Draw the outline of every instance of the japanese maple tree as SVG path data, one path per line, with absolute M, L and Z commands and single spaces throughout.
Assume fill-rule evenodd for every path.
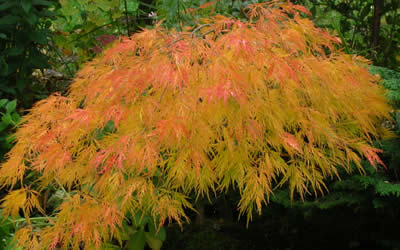
M 149 214 L 161 225 L 172 220 L 181 223 L 187 219 L 184 208 L 191 208 L 190 194 L 201 196 L 225 191 L 230 187 L 237 188 L 242 196 L 237 208 L 250 218 L 254 210 L 259 212 L 275 188 L 285 185 L 290 187 L 291 195 L 298 194 L 301 199 L 309 192 L 322 193 L 325 189 L 324 178 L 338 176 L 337 169 L 342 168 L 350 171 L 355 164 L 362 172 L 361 159 L 365 156 L 373 166 L 383 165 L 377 154 L 379 150 L 371 146 L 372 140 L 387 133 L 379 123 L 388 117 L 389 108 L 385 101 L 382 90 L 377 84 L 378 78 L 368 73 L 365 59 L 344 53 L 340 48 L 340 39 L 313 25 L 306 15 L 311 15 L 305 8 L 286 1 L 274 1 L 251 5 L 247 10 L 248 22 L 217 15 L 200 21 L 197 27 L 183 27 L 183 31 L 167 30 L 160 25 L 129 37 L 121 38 L 109 49 L 83 67 L 76 77 L 67 96 L 54 95 L 36 104 L 25 118 L 16 134 L 17 142 L 0 170 L 0 184 L 11 191 L 2 201 L 3 214 L 14 216 L 22 211 L 28 221 L 33 210 L 45 214 L 46 208 L 38 199 L 51 185 L 64 190 L 67 194 L 49 221 L 49 226 L 37 231 L 28 224 L 16 233 L 18 244 L 26 248 L 44 248 L 89 246 L 100 247 L 102 243 L 115 239 L 121 241 L 122 226 L 127 214 Z

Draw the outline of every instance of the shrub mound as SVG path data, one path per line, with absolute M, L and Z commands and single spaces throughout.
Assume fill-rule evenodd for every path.
M 67 96 L 54 95 L 36 104 L 16 133 L 17 143 L 0 169 L 0 183 L 11 190 L 2 203 L 4 215 L 17 216 L 21 209 L 28 220 L 32 213 L 45 213 L 48 209 L 39 197 L 49 189 L 63 189 L 65 196 L 49 220 L 50 226 L 38 230 L 28 224 L 16 233 L 18 244 L 26 248 L 43 248 L 91 246 L 100 247 L 102 243 L 115 239 L 121 241 L 122 223 L 137 213 L 150 215 L 160 226 L 167 220 L 186 221 L 184 208 L 191 208 L 189 195 L 199 196 L 226 190 L 231 186 L 239 190 L 241 198 L 238 208 L 250 219 L 253 212 L 261 210 L 262 204 L 267 202 L 274 188 L 289 184 L 292 200 L 297 193 L 301 199 L 309 192 L 319 193 L 325 191 L 324 178 L 337 175 L 337 168 L 351 170 L 354 163 L 362 172 L 361 158 L 365 157 L 375 166 L 382 163 L 371 143 L 373 139 L 386 133 L 380 119 L 387 118 L 389 109 L 383 96 L 383 90 L 376 84 L 378 78 L 368 73 L 365 59 L 343 53 L 338 47 L 341 40 L 316 27 L 304 16 L 309 14 L 305 8 L 289 3 L 274 3 L 253 4 L 247 9 L 248 21 L 238 20 L 218 15 L 207 19 L 202 19 L 195 28 L 183 27 L 183 31 L 165 30 L 160 25 L 127 38 L 121 38 L 109 49 L 89 63 L 79 72 Z

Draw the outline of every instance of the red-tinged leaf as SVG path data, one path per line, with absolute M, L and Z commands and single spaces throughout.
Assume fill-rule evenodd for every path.
M 189 133 L 184 124 L 180 121 L 181 119 L 182 118 L 178 117 L 174 119 L 171 119 L 161 120 L 157 123 L 156 127 L 159 135 L 160 141 L 163 141 L 165 137 L 170 138 L 174 138 L 178 140 L 180 140 L 181 136 L 184 135 L 184 137 L 188 138 L 189 137 Z
M 90 165 L 92 165 L 96 170 L 99 169 L 108 155 L 108 152 L 104 150 L 100 150 L 102 151 L 98 152 L 96 156 L 92 160 Z M 103 169 L 101 169 L 100 172 L 105 172 L 105 170 Z
M 253 120 L 249 120 L 248 123 L 247 128 L 249 132 L 249 133 L 254 141 L 255 141 L 259 140 L 263 138 L 264 129 L 262 127 L 257 121 Z
M 292 8 L 301 12 L 311 17 L 312 17 L 312 13 L 306 8 L 304 6 L 298 5 L 293 5 Z
M 124 118 L 125 114 L 124 110 L 123 109 L 120 105 L 114 105 L 105 110 L 104 115 L 106 119 L 104 120 L 109 121 L 111 121 L 110 120 L 114 122 L 115 127 L 118 127 L 122 119 Z
M 53 240 L 49 246 L 49 249 L 52 250 L 56 248 L 58 243 L 59 243 L 59 233 L 56 233 L 56 234 Z
M 299 152 L 303 152 L 302 151 L 301 147 L 296 137 L 293 135 L 289 133 L 285 132 L 282 137 L 287 144 Z
M 217 86 L 209 88 L 202 89 L 202 93 L 207 97 L 205 99 L 209 101 L 210 102 L 223 100 L 225 104 L 230 96 L 238 100 L 240 100 L 241 99 L 234 89 L 232 87 L 232 83 L 229 79 L 226 83 L 217 85 Z
M 211 2 L 207 2 L 199 6 L 198 9 L 204 9 L 216 4 L 217 1 L 209 1 Z
M 79 124 L 85 124 L 86 127 L 88 127 L 92 119 L 92 112 L 88 111 L 90 110 L 80 109 L 76 109 L 73 113 L 65 118 L 65 120 L 73 120 L 73 121 L 78 123 Z
M 192 13 L 196 10 L 193 8 L 187 8 L 186 11 L 188 13 Z M 191 30 L 191 27 L 187 27 L 183 30 L 187 31 Z
M 336 37 L 332 39 L 334 43 L 335 42 L 337 44 L 342 44 L 343 43 L 341 39 L 342 38 Z
M 265 76 L 267 80 L 270 79 L 271 76 L 273 72 L 275 66 L 275 62 L 272 62 L 269 66 L 267 71 L 265 75 Z
M 380 158 L 377 153 L 383 153 L 383 151 L 382 150 L 367 146 L 363 146 L 362 150 L 365 156 L 370 163 L 374 168 L 378 168 L 377 167 L 376 163 L 386 168 L 386 166 L 382 160 Z
M 291 79 L 298 83 L 299 85 L 300 83 L 300 81 L 297 75 L 297 73 L 287 64 L 285 63 L 281 65 L 289 75 L 289 79 Z

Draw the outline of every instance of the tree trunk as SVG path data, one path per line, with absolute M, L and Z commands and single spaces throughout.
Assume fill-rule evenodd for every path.
M 371 43 L 371 48 L 378 52 L 379 48 L 379 37 L 381 21 L 381 17 L 383 10 L 384 0 L 374 0 L 373 2 L 374 10 L 372 24 Z
M 198 225 L 203 225 L 205 221 L 205 210 L 203 202 L 199 201 L 197 201 L 195 205 L 195 209 L 196 209 L 198 213 L 196 217 L 195 222 Z
M 229 224 L 233 222 L 233 217 L 231 205 L 229 198 L 230 197 L 226 194 L 222 195 L 217 201 L 217 206 L 218 212 L 220 219 L 222 219 L 224 224 Z

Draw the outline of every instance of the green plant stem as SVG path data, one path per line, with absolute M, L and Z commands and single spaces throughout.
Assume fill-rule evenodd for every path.
M 113 24 L 119 21 L 117 20 L 114 21 L 109 23 L 107 23 L 105 24 L 97 27 L 79 36 L 70 42 L 73 43 L 81 39 L 81 38 L 91 34 L 92 33 L 102 28 L 111 24 Z
M 60 181 L 56 178 L 54 178 L 54 179 L 60 187 L 61 189 L 65 194 L 67 196 L 70 198 L 71 198 L 71 196 L 65 189 Z
M 333 22 L 334 27 L 338 34 L 344 46 L 345 51 L 347 54 L 351 54 L 350 50 L 348 46 L 344 36 L 342 32 L 341 33 L 340 20 L 339 23 L 337 23 Z
M 57 55 L 65 66 L 66 66 L 68 73 L 72 79 L 74 76 L 74 75 L 70 67 L 66 61 L 65 61 L 63 56 L 59 53 L 58 49 L 54 47 L 55 46 L 49 44 L 49 45 Z M 55 44 L 53 37 L 50 39 L 52 40 L 52 44 Z
M 179 23 L 181 21 L 180 10 L 180 2 L 181 1 L 177 0 L 177 11 Z
M 357 20 L 356 19 L 356 24 L 353 28 L 352 36 L 351 37 L 351 42 L 350 40 L 349 44 L 353 50 L 355 43 L 355 37 L 356 33 L 359 29 L 359 22 L 358 20 L 362 20 L 361 11 L 362 5 L 358 5 L 358 7 L 360 10 L 358 13 Z
M 54 220 L 57 218 L 53 217 L 36 217 L 32 218 L 29 218 L 29 221 L 43 221 L 50 220 Z M 13 220 L 7 223 L 2 224 L 2 226 L 13 224 L 21 222 L 25 222 L 28 221 L 26 218 L 23 218 L 19 219 Z
M 400 3 L 399 1 L 397 8 L 397 9 L 395 9 L 394 19 L 390 28 L 389 39 L 388 46 L 387 44 L 386 48 L 384 52 L 384 55 L 387 55 L 392 47 L 392 43 L 394 35 L 395 26 L 397 26 L 398 12 L 398 8 L 399 10 L 400 8 Z
M 156 9 L 156 6 L 154 5 L 149 4 L 142 1 L 141 2 L 140 0 L 139 5 L 142 5 L 149 8 Z

